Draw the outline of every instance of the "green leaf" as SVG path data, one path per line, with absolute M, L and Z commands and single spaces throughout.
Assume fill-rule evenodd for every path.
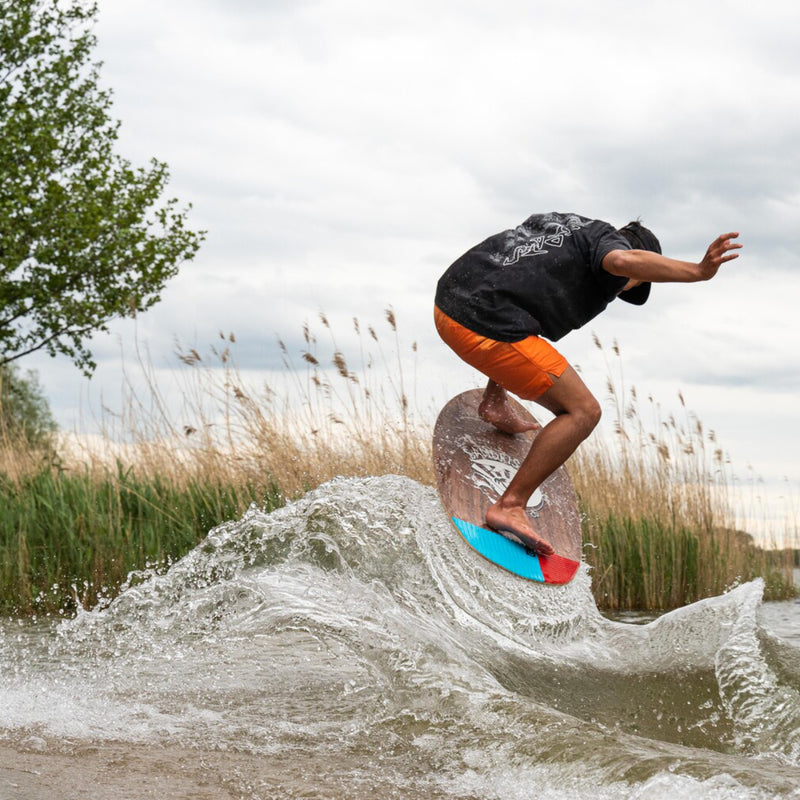
M 180 209 L 177 200 L 164 198 L 169 176 L 167 165 L 155 159 L 146 167 L 134 167 L 114 151 L 120 123 L 111 117 L 111 93 L 99 86 L 99 65 L 90 61 L 96 42 L 92 29 L 97 15 L 96 3 L 49 0 L 0 0 L 0 327 L 0 367 L 38 350 L 67 356 L 88 375 L 95 367 L 86 343 L 94 332 L 106 330 L 110 320 L 146 310 L 159 300 L 161 291 L 182 265 L 194 257 L 205 235 L 187 225 L 189 206 Z

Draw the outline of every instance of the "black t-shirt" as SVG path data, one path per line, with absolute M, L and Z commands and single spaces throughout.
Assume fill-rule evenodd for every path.
M 625 238 L 610 224 L 571 213 L 534 214 L 516 228 L 494 235 L 468 251 L 451 265 L 438 282 L 435 302 L 442 312 L 474 332 L 499 341 L 518 341 L 530 335 L 541 335 L 553 341 L 580 327 L 604 310 L 626 284 L 628 278 L 613 275 L 602 268 L 602 260 L 611 250 L 631 249 Z M 647 296 L 649 284 L 640 289 L 640 304 Z

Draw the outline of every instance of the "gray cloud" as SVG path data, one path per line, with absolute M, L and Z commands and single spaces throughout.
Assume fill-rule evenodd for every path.
M 740 228 L 747 250 L 730 272 L 703 286 L 660 287 L 642 310 L 615 303 L 594 327 L 604 340 L 620 339 L 631 382 L 652 382 L 715 392 L 763 391 L 765 400 L 797 389 L 795 312 L 800 158 L 798 51 L 792 35 L 800 21 L 800 6 L 778 1 L 720 16 L 718 4 L 677 3 L 632 5 L 626 0 L 557 4 L 512 0 L 498 8 L 484 2 L 432 0 L 378 5 L 357 0 L 265 2 L 120 0 L 102 4 L 99 32 L 104 81 L 113 87 L 122 128 L 119 149 L 136 163 L 157 155 L 172 166 L 172 193 L 194 203 L 196 224 L 209 230 L 207 245 L 137 325 L 159 359 L 169 360 L 175 338 L 205 346 L 223 330 L 236 332 L 239 363 L 251 370 L 280 368 L 275 332 L 298 354 L 303 348 L 302 323 L 326 311 L 347 357 L 355 360 L 360 345 L 351 332 L 353 316 L 379 327 L 386 304 L 395 306 L 405 341 L 419 340 L 429 384 L 443 394 L 476 379 L 439 345 L 429 320 L 437 276 L 466 248 L 538 210 L 573 210 L 621 224 L 639 215 L 656 231 L 669 255 L 697 259 L 714 236 L 731 226 Z M 564 340 L 564 350 L 602 392 L 603 360 L 585 330 Z M 122 322 L 95 348 L 103 366 L 92 386 L 118 382 L 115 336 L 130 341 L 133 328 Z M 83 384 L 60 369 L 42 377 L 66 416 Z

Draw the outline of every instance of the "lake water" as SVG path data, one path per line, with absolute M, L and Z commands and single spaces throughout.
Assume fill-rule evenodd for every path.
M 402 477 L 334 481 L 271 515 L 256 510 L 211 532 L 205 542 L 163 575 L 142 575 L 107 608 L 68 620 L 0 624 L 0 800 L 8 798 L 424 798 L 617 798 L 738 800 L 800 796 L 800 604 L 763 604 L 758 581 L 641 624 L 604 618 L 595 607 L 585 566 L 567 587 L 534 585 L 492 567 L 467 547 L 451 528 L 434 491 Z

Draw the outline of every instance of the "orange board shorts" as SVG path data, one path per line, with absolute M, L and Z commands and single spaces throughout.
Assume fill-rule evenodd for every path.
M 517 342 L 503 342 L 484 337 L 459 324 L 434 305 L 434 321 L 440 337 L 460 358 L 506 389 L 525 400 L 536 400 L 552 386 L 555 378 L 560 377 L 569 365 L 565 358 L 547 341 L 537 336 L 530 336 Z

